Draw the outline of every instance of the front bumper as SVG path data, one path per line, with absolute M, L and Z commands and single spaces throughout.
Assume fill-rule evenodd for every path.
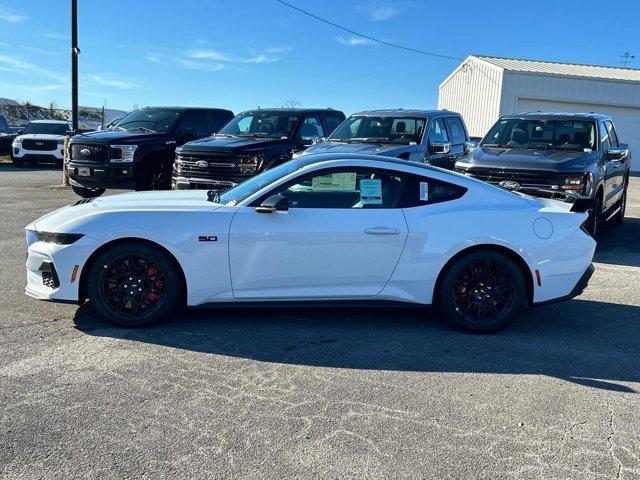
M 25 294 L 39 300 L 62 302 L 79 302 L 79 285 L 83 267 L 91 254 L 97 247 L 97 242 L 94 238 L 85 235 L 77 241 L 69 245 L 60 245 L 36 241 L 29 245 L 26 263 L 27 277 L 27 283 L 25 289 Z M 27 231 L 28 242 L 33 242 L 29 231 Z M 74 277 L 74 268 L 76 272 Z
M 204 189 L 219 191 L 227 190 L 254 176 L 254 174 L 238 174 L 228 179 L 220 180 L 211 178 L 193 177 L 189 176 L 189 177 L 176 174 L 174 170 L 172 177 L 172 189 L 177 190 Z
M 112 164 L 92 164 L 71 161 L 67 163 L 65 167 L 71 183 L 73 185 L 89 188 L 132 188 L 135 184 L 135 172 L 133 163 L 116 165 Z
M 27 150 L 21 147 L 12 146 L 12 150 L 11 150 L 13 158 L 24 161 L 39 162 L 62 162 L 63 158 L 63 147 L 55 150 Z

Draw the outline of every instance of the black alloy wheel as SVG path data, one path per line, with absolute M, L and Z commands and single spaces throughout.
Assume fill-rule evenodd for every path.
M 157 323 L 167 318 L 176 308 L 182 296 L 182 283 L 172 260 L 163 252 L 144 243 L 130 245 L 120 244 L 100 254 L 90 268 L 87 280 L 88 297 L 95 310 L 104 318 L 114 324 L 127 327 L 139 327 Z
M 516 263 L 505 255 L 492 251 L 477 251 L 461 257 L 445 272 L 439 291 L 439 305 L 444 314 L 459 326 L 467 330 L 479 333 L 495 331 L 504 327 L 516 319 L 526 304 L 526 287 L 523 275 Z
M 166 172 L 164 167 L 161 162 L 156 162 L 152 160 L 148 160 L 143 165 L 140 171 L 136 184 L 135 191 L 142 191 L 165 190 L 170 189 L 171 184 L 170 175 Z

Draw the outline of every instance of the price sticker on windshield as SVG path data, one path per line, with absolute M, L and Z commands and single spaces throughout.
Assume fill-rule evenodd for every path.
M 360 192 L 361 200 L 362 204 L 373 205 L 382 205 L 382 183 L 380 179 L 362 179 L 360 182 Z

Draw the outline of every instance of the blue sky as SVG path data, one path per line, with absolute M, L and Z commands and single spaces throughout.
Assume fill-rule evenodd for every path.
M 332 107 L 349 112 L 375 108 L 435 108 L 438 85 L 460 62 L 416 54 L 368 42 L 303 15 L 272 0 L 137 0 L 79 0 L 80 76 L 80 104 L 128 109 L 135 105 L 196 105 L 226 107 L 236 112 L 249 108 L 279 106 L 292 99 L 307 107 Z M 375 0 L 288 0 L 296 5 L 349 28 L 384 40 L 463 59 L 470 53 L 618 66 L 621 54 L 628 50 L 639 57 L 632 66 L 640 69 L 640 37 L 637 23 L 640 16 L 640 2 L 633 0 L 604 2 L 588 0 L 539 0 L 532 2 L 458 0 L 443 2 L 420 0 L 379 1 Z M 69 0 L 0 0 L 0 96 L 47 105 L 53 99 L 61 106 L 69 106 Z

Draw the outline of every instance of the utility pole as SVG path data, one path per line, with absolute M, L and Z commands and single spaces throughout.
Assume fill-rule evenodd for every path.
M 621 59 L 620 63 L 623 64 L 624 68 L 627 68 L 629 64 L 630 64 L 634 61 L 635 57 L 636 56 L 629 53 L 631 52 L 627 51 L 622 55 L 620 55 Z
M 77 0 L 71 0 L 71 105 L 72 135 L 78 133 L 79 125 L 78 119 L 79 115 L 78 108 L 78 57 L 80 50 L 78 47 L 77 24 Z M 66 161 L 63 162 L 63 168 L 62 183 L 65 187 L 69 185 L 69 180 L 66 171 Z M 68 153 L 68 136 L 66 136 L 64 146 L 64 154 L 65 160 Z

